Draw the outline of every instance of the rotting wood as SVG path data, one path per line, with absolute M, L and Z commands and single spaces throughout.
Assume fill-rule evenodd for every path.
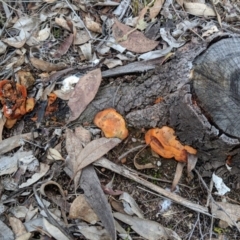
M 193 203 L 190 201 L 184 198 L 166 190 L 160 187 L 155 185 L 140 177 L 135 173 L 133 173 L 129 170 L 117 165 L 105 158 L 100 159 L 94 163 L 94 165 L 106 168 L 127 178 L 135 181 L 162 195 L 165 197 L 170 199 L 176 203 L 195 211 L 202 213 L 208 216 L 214 217 L 208 212 L 208 208 L 205 207 L 198 204 Z

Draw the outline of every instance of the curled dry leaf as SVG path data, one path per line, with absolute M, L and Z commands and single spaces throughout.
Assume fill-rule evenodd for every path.
M 50 63 L 40 59 L 33 57 L 31 57 L 30 60 L 31 64 L 36 68 L 40 70 L 48 72 L 61 70 L 67 68 L 67 67 L 64 63 L 60 63 L 56 64 Z
M 95 116 L 94 120 L 94 124 L 100 128 L 104 133 L 105 137 L 110 138 L 115 138 L 115 137 L 123 140 L 124 139 L 128 136 L 128 130 L 126 127 L 125 121 L 122 116 L 118 113 L 117 113 L 115 109 L 111 108 L 109 108 L 100 112 Z
M 173 157 L 178 161 L 183 162 L 187 162 L 188 153 L 192 154 L 196 154 L 197 152 L 195 149 L 189 146 L 183 146 L 176 138 L 174 130 L 169 127 L 165 126 L 163 128 L 159 129 L 160 128 L 150 129 L 145 135 L 145 139 L 146 143 L 150 145 L 151 149 L 161 156 L 165 158 L 173 158 Z
M 131 51 L 138 53 L 142 53 L 150 51 L 154 49 L 158 44 L 158 42 L 156 41 L 151 40 L 145 37 L 144 34 L 135 29 L 129 27 L 121 23 L 117 20 L 115 18 L 115 23 L 113 26 L 113 34 L 116 40 L 117 41 L 118 41 L 121 46 Z
M 184 1 L 184 7 L 186 11 L 193 15 L 199 16 L 210 17 L 215 17 L 216 15 L 215 11 L 211 8 L 206 5 L 205 3 L 189 2 Z
M 69 218 L 74 219 L 80 219 L 85 221 L 91 224 L 95 224 L 98 220 L 98 217 L 87 202 L 84 195 L 82 194 L 83 195 L 79 195 L 73 202 L 70 208 L 69 217 Z
M 89 103 L 93 100 L 97 92 L 100 85 L 102 79 L 101 74 L 101 70 L 99 69 L 95 69 L 97 70 L 90 71 L 79 80 L 69 100 L 68 105 L 70 107 L 71 111 L 71 115 L 69 121 L 73 121 L 78 118 L 85 109 Z
M 137 215 L 140 218 L 144 218 L 144 216 L 141 210 L 134 199 L 126 192 L 125 192 L 118 198 L 123 202 L 124 210 L 124 211 L 130 215 L 135 215 L 133 214 Z

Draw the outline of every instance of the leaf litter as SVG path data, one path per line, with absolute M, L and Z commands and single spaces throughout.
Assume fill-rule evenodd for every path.
M 0 186 L 1 198 L 0 211 L 9 217 L 0 220 L 1 239 L 29 239 L 35 235 L 40 238 L 44 236 L 57 239 L 77 239 L 83 236 L 88 239 L 117 239 L 117 234 L 124 239 L 139 236 L 149 239 L 185 239 L 186 231 L 191 235 L 191 229 L 186 230 L 185 226 L 178 227 L 177 220 L 170 217 L 176 209 L 175 215 L 187 225 L 194 225 L 194 219 L 183 220 L 181 212 L 176 205 L 191 209 L 195 213 L 202 214 L 204 220 L 208 216 L 227 222 L 230 227 L 237 227 L 240 215 L 237 204 L 226 202 L 220 202 L 217 195 L 216 202 L 208 189 L 211 200 L 211 212 L 204 206 L 188 200 L 189 194 L 185 194 L 184 186 L 179 184 L 185 176 L 184 164 L 180 163 L 168 172 L 172 183 L 172 192 L 138 176 L 148 166 L 155 167 L 151 170 L 154 174 L 166 164 L 174 163 L 174 160 L 163 160 L 160 167 L 154 163 L 135 164 L 139 172 L 135 172 L 115 164 L 117 152 L 120 147 L 129 146 L 132 133 L 123 140 L 103 137 L 92 123 L 87 122 L 80 126 L 78 119 L 93 99 L 98 98 L 98 90 L 106 84 L 102 78 L 148 71 L 160 63 L 149 60 L 162 58 L 162 64 L 174 55 L 175 49 L 179 48 L 192 38 L 209 39 L 217 34 L 223 34 L 222 26 L 228 26 L 231 21 L 234 31 L 238 30 L 236 23 L 238 10 L 233 3 L 225 3 L 198 1 L 193 2 L 185 1 L 158 0 L 145 2 L 123 0 L 118 2 L 106 1 L 97 3 L 92 1 L 87 2 L 46 0 L 22 2 L 12 1 L 3 4 L 0 9 L 2 18 L 0 46 L 1 80 L 8 79 L 27 88 L 27 97 L 23 100 L 17 94 L 14 102 L 21 113 L 11 128 L 7 129 L 5 116 L 1 116 L 0 168 L 1 182 Z M 108 184 L 103 183 L 105 174 L 112 176 L 113 171 L 155 192 L 140 190 L 127 180 L 122 180 L 117 177 Z M 188 153 L 187 166 L 187 176 L 197 168 L 197 155 Z M 153 213 L 158 213 L 162 197 L 170 203 L 160 223 Z M 28 114 L 19 107 L 19 102 L 34 98 L 36 102 L 31 104 Z M 231 190 L 219 178 L 216 187 L 220 195 L 224 195 Z M 199 231 L 202 238 L 202 229 L 195 230 L 195 239 L 199 239 Z M 156 32 L 152 27 L 154 20 L 160 24 Z M 99 159 L 107 154 L 112 160 Z M 156 193 L 160 194 L 155 201 L 151 202 Z M 205 235 L 214 229 L 205 228 Z M 150 153 L 151 158 L 159 157 Z M 100 167 L 95 170 L 92 164 Z M 163 178 L 170 178 L 165 173 Z M 180 192 L 173 192 L 180 187 Z M 131 227 L 130 233 L 126 225 Z M 173 229 L 168 228 L 174 223 Z M 55 129 L 61 129 L 59 134 Z M 21 12 L 16 11 L 20 6 Z M 53 209 L 54 204 L 59 207 Z M 121 222 L 125 223 L 122 228 Z

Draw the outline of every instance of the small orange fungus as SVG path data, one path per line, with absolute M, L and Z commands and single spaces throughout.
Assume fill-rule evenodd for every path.
M 197 150 L 189 146 L 183 146 L 176 138 L 174 130 L 170 127 L 164 126 L 165 127 L 151 129 L 146 133 L 145 138 L 146 143 L 149 144 L 152 150 L 161 156 L 165 158 L 175 158 L 177 161 L 182 162 L 187 162 L 187 153 L 193 154 L 197 154 Z
M 27 99 L 27 91 L 25 86 L 19 84 L 9 80 L 3 80 L 1 81 L 0 82 L 0 97 L 1 103 L 3 106 L 3 111 L 4 115 L 7 119 L 5 125 L 7 128 L 11 128 L 16 122 L 16 121 L 28 112 L 32 110 L 34 106 L 34 100 L 32 99 Z M 31 102 L 31 108 L 27 105 Z
M 118 113 L 117 113 L 115 109 L 111 108 L 109 108 L 97 113 L 97 114 L 94 119 L 94 124 L 100 128 L 104 133 L 105 137 L 110 138 L 111 138 L 115 137 L 123 140 L 124 139 L 128 136 L 128 131 L 126 127 L 125 121 L 122 116 Z

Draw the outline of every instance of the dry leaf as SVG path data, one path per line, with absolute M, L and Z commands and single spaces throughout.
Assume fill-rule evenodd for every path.
M 80 195 L 76 198 L 75 199 L 71 205 L 69 214 L 69 218 L 74 219 L 80 219 L 85 221 L 91 224 L 95 224 L 98 220 L 98 217 L 87 202 L 84 195 Z
M 80 181 L 80 185 L 84 192 L 84 193 L 86 200 L 91 207 L 97 215 L 100 220 L 101 221 L 103 226 L 105 227 L 111 238 L 109 239 L 115 240 L 116 238 L 116 232 L 114 223 L 114 219 L 112 214 L 112 210 L 105 195 L 102 190 L 100 182 L 93 166 L 91 165 L 89 166 L 88 166 L 82 170 L 82 175 Z
M 187 168 L 187 172 L 190 173 L 195 167 L 198 159 L 196 155 L 188 153 Z
M 137 30 L 129 27 L 121 23 L 117 20 L 115 18 L 115 23 L 113 26 L 113 34 L 116 40 L 123 47 L 131 51 L 138 53 L 142 53 L 150 51 L 154 49 L 158 44 L 158 42 L 156 41 L 151 40 L 145 37 L 144 34 Z
M 141 219 L 136 217 L 132 217 L 125 214 L 115 212 L 113 215 L 115 218 L 131 226 L 132 229 L 141 236 L 149 240 L 154 240 L 159 239 L 166 240 L 170 239 L 173 240 L 181 240 L 181 239 L 177 234 L 177 233 L 170 229 L 162 226 L 162 225 L 156 222 L 144 219 Z
M 88 17 L 85 18 L 86 26 L 87 28 L 93 32 L 102 33 L 102 28 L 100 24 L 96 22 L 93 21 L 92 18 Z
M 31 63 L 34 67 L 43 71 L 44 71 L 48 72 L 61 70 L 67 68 L 67 67 L 64 63 L 60 63 L 56 64 L 50 63 L 40 59 L 33 57 L 30 58 Z
M 155 4 L 150 8 L 149 12 L 150 10 L 150 18 L 152 19 L 156 17 L 160 11 L 164 2 L 164 0 L 157 0 L 153 3 Z
M 84 224 L 78 224 L 78 228 L 80 233 L 86 238 L 84 239 L 99 240 L 112 240 L 105 229 L 98 226 L 89 226 Z
M 225 202 L 218 202 L 214 203 L 214 201 L 211 205 L 211 210 L 214 217 L 218 218 L 228 223 L 229 226 L 233 226 L 235 225 L 234 222 L 240 227 L 239 218 L 240 220 L 240 206 L 236 204 L 233 204 Z
M 50 35 L 50 29 L 47 25 L 46 28 L 43 29 L 38 32 L 38 35 L 37 40 L 40 41 L 44 41 L 48 39 Z
M 58 0 L 43 0 L 44 2 L 49 3 L 53 3 L 57 1 Z
M 22 235 L 27 233 L 26 229 L 25 228 L 23 223 L 19 219 L 14 217 L 10 217 L 9 220 L 10 225 L 12 229 L 15 234 L 16 238 L 20 237 Z M 32 234 L 30 233 L 29 233 L 30 235 Z
M 58 96 L 57 97 L 63 100 L 69 100 L 72 94 L 73 90 L 71 90 L 67 92 L 65 92 L 60 89 L 58 90 L 56 90 L 52 93 L 54 93 Z
M 55 19 L 55 23 L 65 29 L 69 31 L 71 31 L 71 30 L 66 20 L 65 19 L 61 17 L 62 18 L 58 18 L 56 17 Z
M 185 163 L 179 162 L 178 162 L 176 170 L 174 177 L 173 183 L 172 184 L 171 191 L 173 191 L 177 188 L 176 187 L 180 180 L 181 179 L 183 170 Z
M 24 30 L 21 30 L 19 34 L 19 36 L 17 36 L 9 38 L 3 39 L 2 41 L 6 43 L 10 46 L 17 48 L 22 48 L 24 45 L 26 41 L 26 32 L 25 34 Z
M 189 2 L 184 2 L 184 6 L 186 11 L 193 15 L 199 16 L 210 17 L 215 17 L 216 15 L 215 11 L 211 8 L 206 5 L 207 4 L 202 3 L 198 3 L 194 2 L 195 3 Z
M 81 152 L 82 150 L 82 143 L 81 141 L 72 130 L 68 129 L 66 131 L 66 149 L 70 160 L 65 162 L 67 166 L 71 171 L 73 173 L 77 170 L 78 166 L 77 158 Z M 79 182 L 81 171 L 77 171 L 79 172 L 75 173 L 74 182 L 75 189 L 76 189 L 79 183 Z
M 47 158 L 50 160 L 64 160 L 64 159 L 61 155 L 57 150 L 53 148 L 49 148 L 48 151 Z
M 94 98 L 97 92 L 100 85 L 102 79 L 101 74 L 101 70 L 99 69 L 95 69 L 97 70 L 90 71 L 79 80 L 69 100 L 68 105 L 70 108 L 72 113 L 70 117 L 69 121 L 73 121 L 78 118 L 83 111 L 84 111 L 87 106 Z
M 141 210 L 134 199 L 126 192 L 125 192 L 118 198 L 123 202 L 124 210 L 124 211 L 130 215 L 135 215 L 133 214 L 137 215 L 140 218 L 144 218 L 144 216 Z
M 47 232 L 51 234 L 51 236 L 55 238 L 55 239 L 64 240 L 69 240 L 69 237 L 63 234 L 62 231 L 61 231 L 56 227 L 48 222 L 44 217 L 43 220 L 43 228 L 46 229 Z
M 54 55 L 55 58 L 59 58 L 63 55 L 66 54 L 71 45 L 72 44 L 74 35 L 72 34 L 70 34 L 62 43 L 56 51 Z
M 87 166 L 93 162 L 97 160 L 104 155 L 113 148 L 121 142 L 121 140 L 117 138 L 101 138 L 91 141 L 88 145 L 87 143 L 86 147 L 82 150 L 77 158 L 78 168 L 75 170 L 79 170 Z
M 31 86 L 35 83 L 35 80 L 31 73 L 31 72 L 21 70 L 17 72 L 17 76 L 19 77 L 20 84 L 26 87 L 27 88 Z
M 90 131 L 86 129 L 81 126 L 76 128 L 75 129 L 75 133 L 76 135 L 80 140 L 83 144 L 88 144 L 91 140 L 91 133 Z
M 7 240 L 15 240 L 14 234 L 13 233 L 9 227 L 4 223 L 1 220 L 0 223 L 0 239 Z
M 89 38 L 90 40 L 90 37 L 86 30 L 77 30 L 77 31 L 74 37 L 74 45 L 80 45 L 85 43 L 88 42 Z
M 7 48 L 7 45 L 5 44 L 1 41 L 0 42 L 0 54 L 6 53 L 5 52 Z
M 25 138 L 27 140 L 32 140 L 32 132 L 18 135 L 5 139 L 1 142 L 0 143 L 0 154 L 3 154 L 9 151 L 10 151 L 15 148 L 21 146 Z
M 49 165 L 42 163 L 40 163 L 40 168 L 39 173 L 37 173 L 33 174 L 31 178 L 29 178 L 26 182 L 21 184 L 19 187 L 19 188 L 23 188 L 29 186 L 34 183 L 36 182 L 45 175 L 48 171 L 50 167 L 49 166 Z
M 2 114 L 2 116 L 0 118 L 0 143 L 2 140 L 2 133 L 4 126 L 4 125 L 6 121 L 6 117 Z

